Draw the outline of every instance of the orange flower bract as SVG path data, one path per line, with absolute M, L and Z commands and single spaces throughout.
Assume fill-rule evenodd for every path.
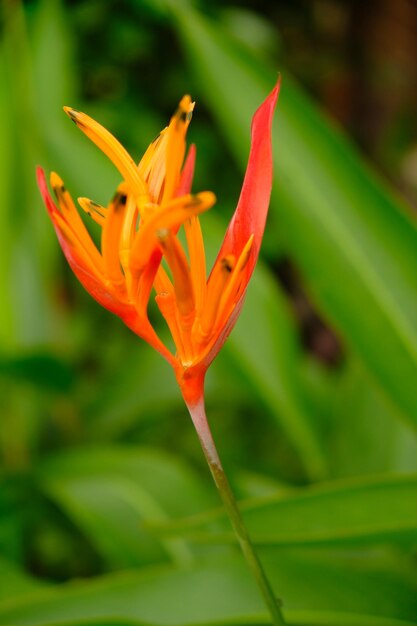
M 72 269 L 87 291 L 103 306 L 120 317 L 126 325 L 162 354 L 173 367 L 187 405 L 196 403 L 202 395 L 206 370 L 228 336 L 240 312 L 247 286 L 257 260 L 266 220 L 272 181 L 271 131 L 272 117 L 279 90 L 279 83 L 254 115 L 249 160 L 239 202 L 211 272 L 207 280 L 204 244 L 198 216 L 216 203 L 212 192 L 191 193 L 196 150 L 192 145 L 183 165 L 186 149 L 186 135 L 194 107 L 189 95 L 183 98 L 169 124 L 147 150 L 138 165 L 116 139 L 103 127 L 84 113 L 65 107 L 65 111 L 78 127 L 103 151 L 119 170 L 122 181 L 108 206 L 104 207 L 87 198 L 79 198 L 78 203 L 101 227 L 100 251 L 93 242 L 70 195 L 57 174 L 51 173 L 50 183 L 56 198 L 56 205 L 49 192 L 43 170 L 38 167 L 38 184 L 63 251 Z M 156 302 L 170 330 L 176 349 L 175 355 L 163 344 L 148 319 L 147 306 L 153 288 L 156 294 Z M 185 229 L 186 250 L 178 237 L 179 228 Z

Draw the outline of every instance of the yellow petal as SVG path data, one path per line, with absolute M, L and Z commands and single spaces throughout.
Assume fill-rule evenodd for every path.
M 98 224 L 102 227 L 104 225 L 106 209 L 94 201 L 88 198 L 84 197 L 79 197 L 78 202 L 81 208 Z
M 181 167 L 183 162 L 186 148 L 185 139 L 187 131 L 195 104 L 191 100 L 190 96 L 187 95 L 182 98 L 177 110 L 171 120 L 167 131 L 166 164 L 166 171 L 163 195 L 161 204 L 163 205 L 173 198 L 177 189 L 179 183 Z
M 128 184 L 138 201 L 140 206 L 144 202 L 148 201 L 148 192 L 146 184 L 142 179 L 139 173 L 136 165 L 132 158 L 116 138 L 106 129 L 92 118 L 85 114 L 69 107 L 64 107 L 64 110 L 73 121 L 108 157 L 112 161 Z
M 102 273 L 103 269 L 103 263 L 102 258 L 85 226 L 69 193 L 66 189 L 62 180 L 54 171 L 50 176 L 50 182 L 65 220 L 73 234 L 87 253 L 93 264 L 97 266 L 98 271 Z

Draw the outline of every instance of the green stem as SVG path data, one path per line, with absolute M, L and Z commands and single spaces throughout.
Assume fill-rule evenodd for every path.
M 272 619 L 275 626 L 286 626 L 281 612 L 279 600 L 276 598 L 252 544 L 240 512 L 220 460 L 206 416 L 203 397 L 195 404 L 186 403 L 215 483 L 224 504 L 244 556 L 256 580 Z

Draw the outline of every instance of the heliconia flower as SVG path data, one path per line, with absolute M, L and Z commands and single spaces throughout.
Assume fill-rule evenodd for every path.
M 72 269 L 87 291 L 103 306 L 120 317 L 126 325 L 162 354 L 173 367 L 184 398 L 188 406 L 196 404 L 202 398 L 205 373 L 222 346 L 236 321 L 242 306 L 247 287 L 258 257 L 268 209 L 272 180 L 271 123 L 279 89 L 279 82 L 253 116 L 250 155 L 239 201 L 208 279 L 203 238 L 198 216 L 215 204 L 215 195 L 208 191 L 192 194 L 191 189 L 195 159 L 195 147 L 191 146 L 183 166 L 186 149 L 185 139 L 194 106 L 189 96 L 184 96 L 169 124 L 149 147 L 137 165 L 118 141 L 103 127 L 84 113 L 65 107 L 65 111 L 80 129 L 103 151 L 119 170 L 122 181 L 109 205 L 104 207 L 86 198 L 78 198 L 79 205 L 101 226 L 101 250 L 96 247 L 62 181 L 56 173 L 51 174 L 50 183 L 56 197 L 58 207 L 49 193 L 43 170 L 38 167 L 38 184 L 63 251 Z M 176 349 L 175 355 L 162 342 L 149 321 L 147 309 L 152 289 L 156 292 L 156 302 L 170 330 Z M 178 236 L 181 226 L 185 230 L 186 251 Z

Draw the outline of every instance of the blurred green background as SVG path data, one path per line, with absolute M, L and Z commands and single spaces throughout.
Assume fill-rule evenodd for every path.
M 188 139 L 198 145 L 194 190 L 212 189 L 219 202 L 201 221 L 210 255 L 213 259 L 238 198 L 248 153 L 250 119 L 281 73 L 282 85 L 273 134 L 275 183 L 263 250 L 240 321 L 207 377 L 207 410 L 218 447 L 263 562 L 282 601 L 288 623 L 309 626 L 409 626 L 417 623 L 417 235 L 415 211 L 417 186 L 417 7 L 412 0 L 231 2 L 156 0 L 30 0 L 2 0 L 0 66 L 0 379 L 2 408 L 0 426 L 0 625 L 255 625 L 268 624 L 267 616 L 233 540 L 170 369 L 163 360 L 85 293 L 65 263 L 35 184 L 35 165 L 59 172 L 74 197 L 88 196 L 105 205 L 119 182 L 117 171 L 63 115 L 63 104 L 82 109 L 110 129 L 138 160 L 151 140 L 165 126 L 183 93 L 191 93 L 197 104 Z M 149 313 L 158 328 L 159 319 L 152 305 Z

